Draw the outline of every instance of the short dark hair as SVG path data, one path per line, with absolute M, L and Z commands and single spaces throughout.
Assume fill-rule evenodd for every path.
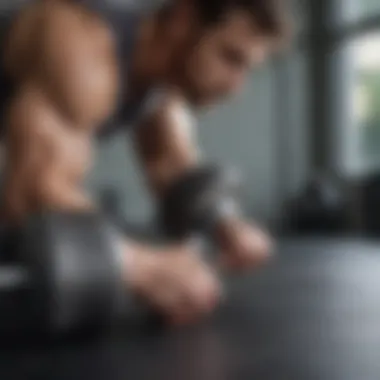
M 237 10 L 247 11 L 252 16 L 252 20 L 261 32 L 265 35 L 281 38 L 288 32 L 289 24 L 287 9 L 286 4 L 286 0 L 191 0 L 199 13 L 201 20 L 204 24 L 211 24 L 220 22 L 230 11 Z

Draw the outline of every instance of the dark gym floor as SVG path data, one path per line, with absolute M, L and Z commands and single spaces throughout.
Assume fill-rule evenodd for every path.
M 249 380 L 253 379 L 276 380 L 378 380 L 380 376 L 380 244 L 355 241 L 331 240 L 306 240 L 294 242 L 282 242 L 278 249 L 278 257 L 266 268 L 255 274 L 228 280 L 228 299 L 215 316 L 201 325 L 181 330 L 164 331 L 150 330 L 143 327 L 131 332 L 118 332 L 111 338 L 96 342 L 69 343 L 26 348 L 16 347 L 7 349 L 2 345 L 0 356 L 0 379 L 9 380 L 30 379 L 111 380 L 115 379 L 142 380 L 146 379 L 163 380 Z

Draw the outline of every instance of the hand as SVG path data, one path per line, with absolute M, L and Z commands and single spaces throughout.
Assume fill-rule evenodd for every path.
M 241 220 L 229 220 L 222 223 L 217 230 L 217 241 L 222 252 L 222 266 L 231 269 L 238 269 L 238 270 L 254 268 L 266 263 L 271 256 L 272 250 L 272 243 L 268 235 L 259 229 Z
M 174 247 L 163 251 L 139 250 L 134 259 L 134 272 L 132 285 L 137 294 L 155 310 L 164 316 L 167 321 L 174 324 L 188 324 L 212 312 L 218 303 L 221 293 L 221 288 L 217 277 L 201 258 L 199 253 L 187 247 Z

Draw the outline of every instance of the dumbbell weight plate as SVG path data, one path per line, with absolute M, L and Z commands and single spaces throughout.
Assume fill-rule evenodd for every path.
M 18 255 L 21 261 L 20 265 L 27 274 L 26 286 L 30 301 L 25 306 L 25 313 L 29 314 L 35 328 L 55 334 L 91 327 L 98 328 L 109 324 L 124 312 L 124 287 L 119 266 L 116 260 L 116 251 L 115 238 L 107 225 L 100 215 L 77 213 L 45 213 L 32 218 L 19 230 L 19 240 L 17 244 Z

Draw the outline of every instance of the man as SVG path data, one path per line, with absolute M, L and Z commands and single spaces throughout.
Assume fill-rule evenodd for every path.
M 7 26 L 3 46 L 2 86 L 4 111 L 5 169 L 3 207 L 3 217 L 8 224 L 21 223 L 26 216 L 43 209 L 62 210 L 91 210 L 97 208 L 81 184 L 91 164 L 92 136 L 113 132 L 115 125 L 133 123 L 132 137 L 148 183 L 158 200 L 181 174 L 201 163 L 191 131 L 194 127 L 190 108 L 207 105 L 238 89 L 244 81 L 244 75 L 251 67 L 261 63 L 273 52 L 284 35 L 285 15 L 280 3 L 274 0 L 173 0 L 145 19 L 113 7 L 104 1 L 82 0 L 31 0 L 21 9 L 16 9 Z M 188 322 L 212 310 L 220 294 L 218 283 L 211 269 L 188 247 L 155 248 L 138 244 L 126 238 L 124 264 L 126 284 L 172 322 Z M 215 236 L 227 264 L 234 267 L 247 267 L 262 262 L 269 255 L 269 239 L 261 232 L 236 216 L 226 216 L 219 221 Z

